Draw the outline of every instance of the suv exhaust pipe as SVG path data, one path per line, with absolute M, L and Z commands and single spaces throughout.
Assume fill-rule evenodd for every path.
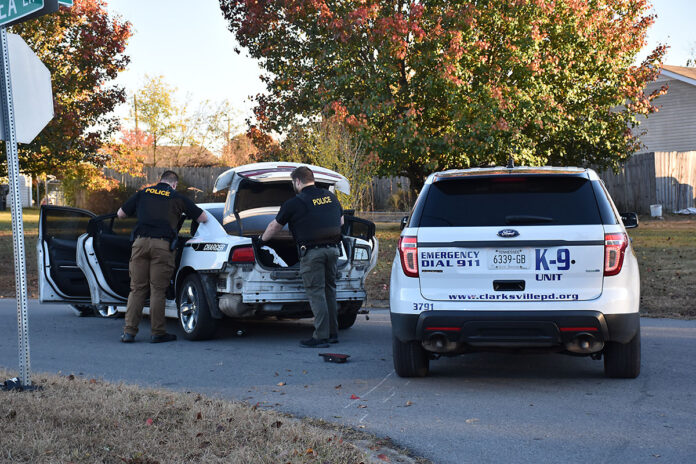
M 583 354 L 589 354 L 598 352 L 602 350 L 604 346 L 604 342 L 600 340 L 592 334 L 586 332 L 582 332 L 574 336 L 570 341 L 565 344 L 566 350 L 574 353 Z
M 452 351 L 456 348 L 456 343 L 450 342 L 446 334 L 442 332 L 435 332 L 428 335 L 422 343 L 423 347 L 430 351 L 437 353 L 444 353 Z

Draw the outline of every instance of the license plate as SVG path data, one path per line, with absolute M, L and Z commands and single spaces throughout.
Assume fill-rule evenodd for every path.
M 531 260 L 530 256 L 525 249 L 495 249 L 488 253 L 488 269 L 494 270 L 503 269 L 511 269 L 520 270 L 529 269 L 531 266 Z

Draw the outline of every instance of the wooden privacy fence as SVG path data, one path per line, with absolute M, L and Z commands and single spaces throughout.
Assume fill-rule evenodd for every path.
M 104 169 L 104 174 L 117 180 L 128 189 L 139 189 L 147 185 L 153 184 L 158 182 L 163 172 L 170 169 L 177 173 L 180 178 L 180 183 L 203 191 L 192 196 L 198 201 L 207 201 L 212 199 L 212 193 L 215 181 L 219 175 L 230 168 L 224 167 L 179 167 L 175 168 L 157 167 L 145 167 L 141 177 L 120 173 L 112 169 Z M 390 177 L 388 178 L 374 178 L 367 192 L 368 207 L 372 210 L 382 211 L 409 210 L 415 198 L 410 190 L 410 183 L 407 177 Z
M 221 167 L 178 167 L 174 168 L 158 167 L 145 167 L 143 170 L 143 176 L 139 177 L 126 174 L 120 173 L 112 169 L 104 169 L 104 174 L 117 180 L 123 185 L 130 189 L 138 189 L 144 186 L 158 182 L 162 174 L 167 170 L 172 170 L 178 174 L 180 179 L 180 183 L 197 188 L 208 194 L 212 194 L 214 183 L 218 176 L 229 168 Z
M 688 152 L 653 152 L 634 155 L 626 162 L 618 174 L 608 171 L 599 173 L 617 206 L 622 211 L 634 211 L 646 214 L 650 212 L 650 205 L 661 204 L 664 212 L 673 212 L 686 208 L 696 206 L 696 151 Z

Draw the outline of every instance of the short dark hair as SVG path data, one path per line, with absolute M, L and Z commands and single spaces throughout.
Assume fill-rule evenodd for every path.
M 302 184 L 310 184 L 315 182 L 313 171 L 306 166 L 301 166 L 294 169 L 291 174 L 291 179 L 294 181 L 299 179 Z
M 178 182 L 178 176 L 174 171 L 168 170 L 161 175 L 160 181 L 168 182 L 169 183 L 173 183 Z

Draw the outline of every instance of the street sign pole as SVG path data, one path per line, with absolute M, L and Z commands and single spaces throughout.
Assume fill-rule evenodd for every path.
M 30 369 L 30 355 L 27 306 L 27 286 L 23 223 L 21 197 L 19 185 L 19 165 L 13 100 L 10 74 L 9 51 L 6 27 L 2 26 L 0 30 L 0 59 L 2 67 L 0 71 L 2 102 L 3 121 L 6 137 L 7 167 L 12 198 L 11 210 L 14 252 L 14 263 L 18 321 L 19 361 L 21 387 L 26 388 L 31 386 Z

